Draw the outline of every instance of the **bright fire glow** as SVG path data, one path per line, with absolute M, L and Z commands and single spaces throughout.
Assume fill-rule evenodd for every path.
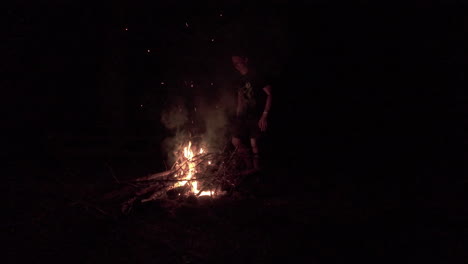
M 190 140 L 188 144 L 183 150 L 185 161 L 180 164 L 187 164 L 185 165 L 181 165 L 185 167 L 182 167 L 178 177 L 183 180 L 178 182 L 175 185 L 175 187 L 183 186 L 190 182 L 191 186 L 191 190 L 194 194 L 198 194 L 200 191 L 198 188 L 198 183 L 197 181 L 190 181 L 193 177 L 197 171 L 196 170 L 196 164 L 194 160 L 193 161 L 194 156 L 194 152 L 192 150 L 192 144 Z M 212 195 L 214 191 L 202 191 L 199 196 L 208 195 Z M 203 154 L 204 152 L 203 148 L 200 147 L 199 154 Z

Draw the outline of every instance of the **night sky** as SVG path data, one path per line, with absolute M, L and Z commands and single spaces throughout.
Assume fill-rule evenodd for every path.
M 271 122 L 270 145 L 276 156 L 287 156 L 286 167 L 303 168 L 306 161 L 315 160 L 321 170 L 350 171 L 359 179 L 364 175 L 390 174 L 399 172 L 408 164 L 417 172 L 433 173 L 411 157 L 422 155 L 436 161 L 451 137 L 444 136 L 441 127 L 450 127 L 450 119 L 444 117 L 447 113 L 454 117 L 461 112 L 460 90 L 452 89 L 463 77 L 460 66 L 464 60 L 461 46 L 464 5 L 456 1 L 447 1 L 443 4 L 425 1 L 402 5 L 392 5 L 330 1 L 301 1 L 293 2 L 277 0 L 265 2 L 237 1 L 110 1 L 95 3 L 84 1 L 23 1 L 2 7 L 2 13 L 7 22 L 3 35 L 4 55 L 2 59 L 4 105 L 7 115 L 4 124 L 6 152 L 8 157 L 33 160 L 38 156 L 47 156 L 53 144 L 67 137 L 91 145 L 98 141 L 112 141 L 135 137 L 156 142 L 155 149 L 171 132 L 161 123 L 161 114 L 179 102 L 190 109 L 200 103 L 228 108 L 230 85 L 237 74 L 230 63 L 230 52 L 239 48 L 248 50 L 255 65 L 267 74 L 274 89 L 275 99 Z

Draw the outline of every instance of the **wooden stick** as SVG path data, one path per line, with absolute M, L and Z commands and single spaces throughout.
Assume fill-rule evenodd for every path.
M 116 176 L 115 175 L 111 166 L 107 163 L 105 163 L 105 164 L 109 170 L 111 174 L 117 183 L 120 184 L 120 182 Z
M 177 171 L 178 170 L 172 169 L 167 171 L 166 171 L 149 175 L 150 176 L 141 177 L 134 180 L 135 181 L 139 182 L 141 181 L 145 181 L 152 180 L 164 177 L 169 176 Z

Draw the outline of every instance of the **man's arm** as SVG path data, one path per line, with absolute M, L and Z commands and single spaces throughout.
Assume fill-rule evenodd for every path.
M 263 113 L 258 123 L 259 127 L 262 130 L 260 131 L 265 131 L 267 128 L 267 120 L 268 114 L 271 108 L 272 102 L 272 89 L 270 85 L 266 85 L 263 89 L 267 96 Z
M 267 117 L 269 112 L 271 108 L 272 102 L 272 90 L 271 85 L 266 85 L 263 89 L 263 90 L 267 95 L 266 101 L 263 114 L 262 116 L 263 116 Z

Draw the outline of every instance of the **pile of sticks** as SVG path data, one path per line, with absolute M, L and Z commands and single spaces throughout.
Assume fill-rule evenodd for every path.
M 209 191 L 213 197 L 222 194 L 228 194 L 234 190 L 237 185 L 248 173 L 242 166 L 242 160 L 235 149 L 231 151 L 209 152 L 195 155 L 189 160 L 183 158 L 183 155 L 179 155 L 180 158 L 168 169 L 162 172 L 152 174 L 129 181 L 119 183 L 125 185 L 122 189 L 106 194 L 104 199 L 113 199 L 126 197 L 122 203 L 120 209 L 123 214 L 128 214 L 136 203 L 144 203 L 160 199 L 183 199 L 189 196 L 198 196 L 204 191 Z M 190 161 L 196 172 L 190 179 L 184 178 L 189 169 L 189 163 Z M 199 193 L 192 193 L 192 184 L 195 180 L 197 182 Z M 175 187 L 177 182 L 185 182 L 185 184 Z

